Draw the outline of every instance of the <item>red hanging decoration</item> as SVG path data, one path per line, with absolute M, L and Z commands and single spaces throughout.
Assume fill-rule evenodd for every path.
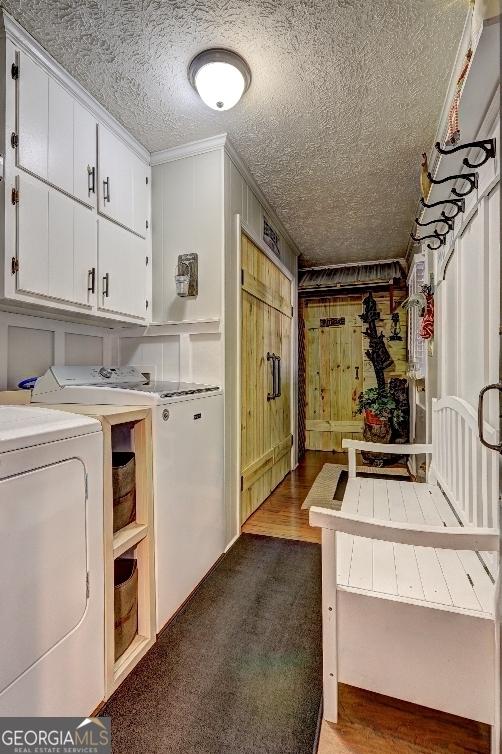
M 432 338 L 434 334 L 434 298 L 432 293 L 426 293 L 426 306 L 424 315 L 421 320 L 419 334 L 421 338 L 427 340 Z

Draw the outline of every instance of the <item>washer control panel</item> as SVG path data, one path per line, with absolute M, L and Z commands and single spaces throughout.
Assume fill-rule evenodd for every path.
M 92 366 L 88 367 L 82 366 L 53 366 L 50 371 L 60 387 L 71 385 L 84 386 L 100 386 L 105 385 L 138 386 L 146 383 L 147 379 L 139 370 L 132 366 L 118 367 Z

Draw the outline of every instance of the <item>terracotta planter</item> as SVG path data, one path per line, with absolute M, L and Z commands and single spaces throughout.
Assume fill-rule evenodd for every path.
M 371 426 L 381 426 L 389 422 L 385 421 L 387 420 L 381 418 L 374 413 L 370 409 L 366 409 L 364 413 L 364 419 L 365 423 Z
M 364 419 L 363 438 L 366 442 L 383 443 L 389 443 L 391 439 L 392 429 L 388 420 L 382 419 L 373 415 L 368 422 L 367 412 L 365 412 Z M 389 454 L 379 453 L 374 453 L 367 451 L 362 451 L 363 460 L 367 463 L 374 466 L 379 466 L 388 465 L 394 463 L 396 457 Z M 377 422 L 371 420 L 374 416 Z

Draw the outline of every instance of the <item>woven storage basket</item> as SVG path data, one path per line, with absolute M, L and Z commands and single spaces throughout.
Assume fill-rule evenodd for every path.
M 113 501 L 113 533 L 114 533 L 136 520 L 136 513 L 136 499 L 135 488 L 122 497 Z
M 113 531 L 114 533 L 134 521 L 136 516 L 135 473 L 135 458 L 134 453 L 128 452 L 113 452 L 112 457 L 113 501 Z
M 120 452 L 112 452 L 112 468 L 113 496 L 114 500 L 121 498 L 130 492 L 135 486 L 135 456 L 133 452 Z
M 130 645 L 137 633 L 138 623 L 138 578 L 137 561 L 133 559 L 119 558 L 114 563 L 114 629 L 115 651 L 115 661 L 123 654 Z

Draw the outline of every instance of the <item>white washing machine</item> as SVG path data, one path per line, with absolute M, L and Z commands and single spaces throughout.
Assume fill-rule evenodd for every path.
M 27 406 L 0 406 L 0 530 L 2 534 L 0 553 L 0 716 L 87 716 L 104 698 L 102 448 L 101 426 L 96 420 L 64 412 Z
M 37 381 L 32 396 L 33 402 L 152 406 L 156 588 L 157 631 L 161 630 L 223 553 L 226 545 L 226 523 L 224 501 L 223 395 L 220 387 L 188 383 L 157 382 L 150 384 L 134 366 L 107 368 L 98 367 L 53 367 Z

